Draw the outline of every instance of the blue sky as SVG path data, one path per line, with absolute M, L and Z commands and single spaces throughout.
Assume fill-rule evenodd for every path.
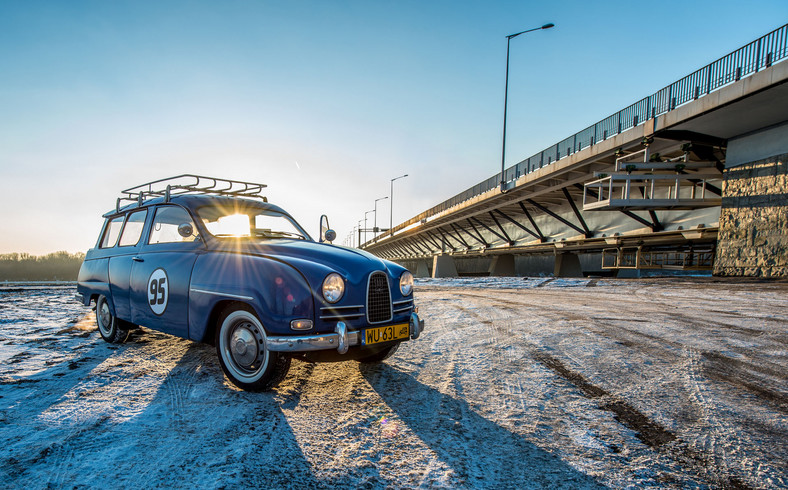
M 381 197 L 389 196 L 390 178 L 409 173 L 394 184 L 394 224 L 413 216 L 498 172 L 500 165 L 506 35 L 553 21 L 555 28 L 526 34 L 511 41 L 507 166 L 516 163 L 787 22 L 788 1 L 666 1 L 662 2 L 392 1 L 116 1 L 0 1 L 0 205 L 6 214 L 0 222 L 0 252 L 84 251 L 95 243 L 103 213 L 112 207 L 120 189 L 172 175 L 192 173 L 268 183 L 268 198 L 291 212 L 311 233 L 316 233 L 319 215 L 328 214 L 341 242 Z M 389 225 L 388 200 L 378 202 L 378 226 Z

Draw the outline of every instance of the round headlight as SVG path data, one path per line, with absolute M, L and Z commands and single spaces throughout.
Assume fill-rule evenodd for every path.
M 405 271 L 400 278 L 400 290 L 403 296 L 407 296 L 411 294 L 413 289 L 413 284 L 414 284 L 412 275 L 409 271 Z
M 344 294 L 345 286 L 343 278 L 338 273 L 331 273 L 324 279 L 322 287 L 322 294 L 326 301 L 333 304 L 340 300 Z

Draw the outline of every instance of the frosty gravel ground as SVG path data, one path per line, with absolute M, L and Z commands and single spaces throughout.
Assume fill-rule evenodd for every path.
M 622 279 L 478 278 L 418 281 L 415 295 L 427 328 L 419 340 L 403 344 L 395 357 L 379 365 L 294 363 L 289 376 L 271 393 L 240 392 L 224 379 L 212 347 L 143 329 L 121 346 L 105 344 L 95 330 L 93 314 L 73 300 L 73 286 L 0 287 L 0 488 L 126 487 L 273 488 L 553 488 L 640 487 L 785 488 L 788 481 L 788 283 L 707 279 Z

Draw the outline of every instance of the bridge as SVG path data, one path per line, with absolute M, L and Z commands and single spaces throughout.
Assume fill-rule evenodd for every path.
M 404 264 L 421 276 L 451 276 L 459 274 L 528 275 L 548 272 L 562 277 L 592 273 L 625 275 L 628 271 L 654 268 L 712 270 L 715 274 L 788 275 L 788 222 L 786 216 L 786 155 L 788 151 L 788 67 L 788 23 L 687 76 L 443 202 L 361 245 L 364 250 Z M 753 265 L 752 255 L 778 254 L 767 266 Z M 732 251 L 741 255 L 731 261 Z

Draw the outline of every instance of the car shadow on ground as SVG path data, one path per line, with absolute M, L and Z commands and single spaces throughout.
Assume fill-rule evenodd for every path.
M 29 376 L 18 377 L 10 376 L 0 380 L 0 398 L 4 399 L 0 407 L 10 409 L 13 404 L 12 416 L 26 423 L 34 420 L 84 380 L 85 372 L 89 372 L 104 361 L 109 354 L 118 347 L 108 346 L 102 342 L 96 344 L 80 353 L 74 358 L 55 364 L 44 370 Z
M 174 486 L 262 488 L 314 488 L 319 486 L 274 393 L 257 393 L 241 391 L 230 384 L 224 376 L 213 346 L 183 340 L 189 346 L 169 372 L 145 410 L 124 424 L 110 440 L 125 436 L 137 441 L 131 449 L 132 454 L 145 454 L 150 456 L 127 464 L 124 471 L 137 473 L 144 486 Z
M 562 461 L 559 457 L 536 446 L 521 436 L 482 417 L 466 402 L 443 393 L 418 381 L 408 373 L 386 364 L 360 364 L 362 374 L 373 388 L 406 425 L 437 454 L 441 461 L 451 468 L 458 483 L 463 486 L 493 488 L 604 488 L 601 484 Z
M 0 477 L 21 486 L 102 487 L 108 481 L 119 487 L 170 487 L 315 488 L 319 486 L 274 393 L 250 393 L 235 389 L 224 378 L 213 347 L 160 334 L 139 331 L 126 344 L 119 346 L 106 345 L 100 340 L 76 359 L 56 365 L 16 384 L 3 384 L 0 388 L 1 407 L 13 402 L 14 408 L 0 413 L 4 419 L 0 434 L 9 443 L 0 452 Z M 150 372 L 146 366 L 123 365 L 100 383 L 91 383 L 93 369 L 115 353 L 135 358 L 134 352 L 152 342 L 164 347 L 159 359 L 175 364 L 166 372 Z M 65 403 L 65 407 L 57 418 L 40 416 Z M 178 358 L 166 359 L 167 344 Z

